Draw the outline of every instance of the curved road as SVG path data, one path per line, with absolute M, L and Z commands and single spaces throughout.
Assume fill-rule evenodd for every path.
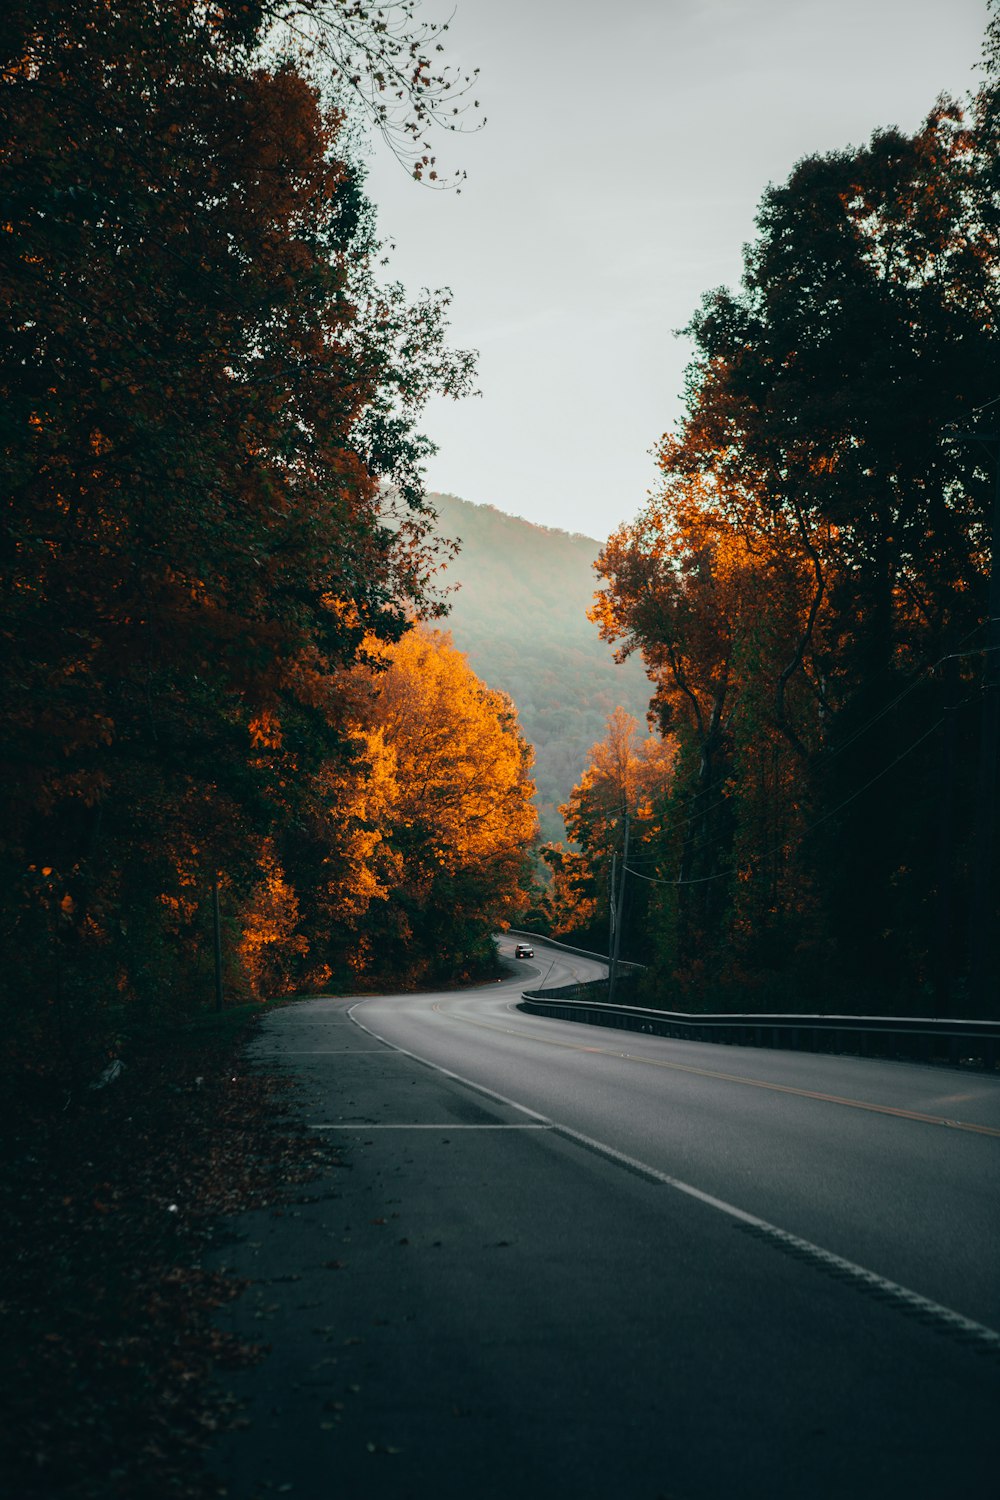
M 948 1069 L 690 1043 L 529 1016 L 516 1009 L 523 988 L 597 977 L 602 966 L 537 942 L 534 961 L 514 962 L 514 939 L 502 939 L 511 979 L 467 992 L 304 1001 L 268 1014 L 253 1049 L 256 1061 L 296 1073 L 301 1118 L 335 1144 L 342 1163 L 283 1212 L 243 1215 L 223 1256 L 252 1289 L 218 1316 L 235 1334 L 270 1344 L 269 1359 L 232 1379 L 248 1410 L 249 1429 L 219 1441 L 216 1465 L 231 1497 L 361 1500 L 682 1500 L 929 1500 L 996 1493 L 1000 1396 L 1000 1079 Z
M 462 1076 L 594 1141 L 978 1322 L 1000 1331 L 1000 1078 L 920 1065 L 679 1041 L 527 1015 L 516 1008 L 522 989 L 601 977 L 607 967 L 538 942 L 534 961 L 520 961 L 518 979 L 487 992 L 368 999 L 351 1007 L 352 1018 L 393 1045 Z M 514 939 L 503 938 L 500 949 L 513 961 Z

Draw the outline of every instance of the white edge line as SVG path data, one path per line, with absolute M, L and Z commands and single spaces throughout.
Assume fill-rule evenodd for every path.
M 349 1008 L 347 1012 L 350 1019 L 365 1032 L 393 1050 L 444 1075 L 494 1099 L 546 1125 L 550 1126 L 554 1124 L 549 1118 L 499 1093 L 449 1070 L 393 1043 L 372 1030 L 356 1017 L 354 1011 L 366 1001 L 362 1000 Z
M 907 1309 L 919 1313 L 950 1331 L 968 1335 L 971 1340 L 1000 1354 L 1000 1332 L 965 1316 L 914 1291 L 754 1215 L 567 1126 L 559 1124 L 503 1095 L 403 1048 L 374 1032 L 355 1016 L 354 1012 L 363 1000 L 348 1009 L 347 1013 L 352 1022 L 386 1046 L 446 1076 L 555 1128 L 558 1133 L 609 1159 L 677 1191 L 723 1214 L 785 1248 L 797 1251 L 827 1268 L 841 1273 L 869 1290 L 880 1292 Z
M 461 1130 L 518 1131 L 540 1131 L 556 1129 L 554 1125 L 531 1122 L 522 1124 L 500 1123 L 407 1123 L 384 1122 L 380 1123 L 311 1123 L 308 1128 L 314 1130 L 341 1130 L 364 1134 L 373 1130 L 430 1130 L 448 1132 Z
M 1000 1351 L 1000 1333 L 879 1274 L 774 1225 L 729 1203 L 654 1168 L 566 1126 L 557 1126 L 560 1134 L 575 1139 L 585 1146 L 658 1181 L 722 1213 L 790 1249 L 796 1250 L 829 1268 L 839 1271 L 854 1280 L 940 1322 L 953 1331 L 967 1333 L 981 1343 Z

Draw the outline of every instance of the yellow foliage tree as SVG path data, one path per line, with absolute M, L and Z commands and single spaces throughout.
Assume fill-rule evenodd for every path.
M 264 841 L 259 857 L 260 875 L 242 909 L 242 932 L 238 952 L 242 975 L 255 996 L 261 997 L 281 991 L 287 987 L 290 966 L 294 957 L 308 952 L 308 940 L 298 931 L 299 907 L 297 896 L 283 869 L 271 839 Z
M 674 740 L 642 735 L 638 721 L 619 705 L 609 717 L 606 736 L 591 748 L 591 762 L 561 810 L 574 849 L 552 844 L 543 850 L 543 856 L 553 873 L 553 886 L 548 898 L 553 930 L 557 932 L 583 932 L 597 924 L 603 932 L 608 916 L 612 856 L 623 857 L 623 814 L 627 811 L 630 818 L 630 861 L 640 861 L 644 845 L 660 830 L 660 814 L 671 784 L 675 762 Z
M 516 918 L 527 905 L 529 876 L 526 851 L 538 832 L 530 771 L 532 752 L 519 729 L 513 701 L 478 680 L 449 634 L 418 625 L 383 653 L 384 671 L 371 680 L 358 729 L 385 794 L 385 819 L 382 829 L 385 900 L 369 906 L 365 919 L 381 964 L 412 980 L 431 974 L 469 975 L 492 953 L 492 931 Z
M 339 685 L 341 752 L 315 772 L 295 823 L 262 849 L 259 877 L 242 906 L 240 956 L 243 979 L 257 995 L 301 987 L 473 977 L 494 959 L 493 932 L 521 914 L 528 903 L 531 884 L 527 850 L 538 831 L 530 772 L 532 753 L 519 729 L 512 700 L 479 681 L 447 634 L 417 624 L 393 645 L 367 639 L 359 666 L 344 674 Z M 281 728 L 269 723 L 265 730 L 272 738 Z

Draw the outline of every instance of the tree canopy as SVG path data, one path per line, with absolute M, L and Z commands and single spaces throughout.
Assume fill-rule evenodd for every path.
M 866 146 L 805 159 L 763 198 L 740 289 L 707 293 L 689 328 L 695 344 L 684 419 L 660 444 L 661 487 L 638 518 L 611 537 L 601 554 L 594 617 L 621 654 L 640 653 L 655 680 L 654 712 L 679 751 L 655 862 L 642 872 L 653 889 L 661 983 L 694 1004 L 842 1005 L 848 993 L 855 1008 L 965 1009 L 984 1002 L 969 990 L 969 937 L 959 920 L 977 877 L 973 836 L 994 482 L 998 272 L 995 76 L 967 108 L 940 100 L 917 132 L 877 131 Z
M 671 785 L 675 756 L 674 740 L 641 733 L 637 720 L 620 706 L 608 716 L 605 736 L 591 747 L 590 762 L 562 810 L 570 847 L 560 842 L 543 845 L 542 857 L 552 873 L 552 887 L 542 898 L 539 911 L 555 933 L 586 932 L 602 951 L 608 934 L 613 882 L 617 886 L 625 851 L 624 836 L 626 814 L 630 822 L 629 862 L 641 866 L 661 831 L 660 818 Z M 646 913 L 646 898 L 642 892 L 630 905 L 628 951 L 634 955 L 646 949 L 641 935 Z
M 421 470 L 430 447 L 414 424 L 430 393 L 463 394 L 473 358 L 446 345 L 447 295 L 426 293 L 414 302 L 379 278 L 379 247 L 360 172 L 345 147 L 345 89 L 366 93 L 377 123 L 416 141 L 444 106 L 450 78 L 427 59 L 431 41 L 408 2 L 384 12 L 360 0 L 310 3 L 63 0 L 15 1 L 0 20 L 0 286 L 7 314 L 0 336 L 0 456 L 4 509 L 0 547 L 3 808 L 0 841 L 5 949 L 17 956 L 2 980 L 27 1027 L 101 1036 L 96 1016 L 149 1015 L 203 991 L 211 953 L 207 893 L 218 874 L 247 984 L 267 971 L 268 933 L 293 932 L 304 893 L 285 849 L 322 825 L 376 821 L 380 790 L 356 771 L 356 673 L 373 673 L 416 618 L 442 612 L 434 576 L 440 558 Z M 357 909 L 377 879 L 356 847 L 334 882 L 331 911 Z M 290 935 L 289 966 L 311 943 Z M 393 522 L 385 515 L 385 486 L 397 496 Z

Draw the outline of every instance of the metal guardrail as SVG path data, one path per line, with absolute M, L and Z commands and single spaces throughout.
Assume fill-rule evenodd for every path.
M 608 1003 L 594 996 L 596 985 L 577 985 L 523 992 L 519 1007 L 527 1013 L 685 1040 L 912 1060 L 996 1069 L 1000 1055 L 1000 1022 L 888 1017 L 779 1014 L 722 1014 L 691 1015 Z

